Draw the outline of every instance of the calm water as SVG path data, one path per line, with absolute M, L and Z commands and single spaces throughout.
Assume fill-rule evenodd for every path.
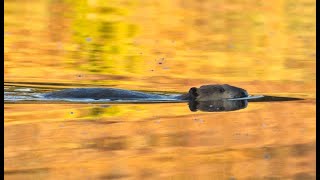
M 304 98 L 302 101 L 270 102 L 251 102 L 245 109 L 227 112 L 192 112 L 186 103 L 154 103 L 142 104 L 124 103 L 100 104 L 78 103 L 40 103 L 34 102 L 4 103 L 4 179 L 229 179 L 316 179 L 316 158 L 315 114 L 316 110 L 315 67 L 316 63 L 315 0 L 249 0 L 242 1 L 234 0 L 218 1 L 200 0 L 173 1 L 83 0 L 43 0 L 21 1 L 5 0 L 4 5 L 4 43 L 5 87 L 6 97 L 13 98 L 32 92 L 46 92 L 59 89 L 78 87 L 112 87 L 126 89 L 180 94 L 188 91 L 190 87 L 198 87 L 205 84 L 228 84 L 244 88 L 251 94 Z

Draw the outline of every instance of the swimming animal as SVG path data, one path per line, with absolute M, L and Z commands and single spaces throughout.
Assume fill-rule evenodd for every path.
M 46 98 L 63 99 L 88 99 L 99 100 L 103 99 L 114 100 L 135 100 L 152 99 L 156 100 L 167 99 L 179 100 L 196 101 L 209 101 L 222 99 L 226 99 L 243 98 L 248 97 L 247 90 L 226 84 L 217 85 L 204 85 L 198 88 L 194 87 L 190 88 L 189 92 L 184 94 L 178 95 L 167 95 L 152 93 L 148 93 L 136 91 L 119 89 L 113 88 L 76 88 L 68 89 L 47 93 L 43 96 Z

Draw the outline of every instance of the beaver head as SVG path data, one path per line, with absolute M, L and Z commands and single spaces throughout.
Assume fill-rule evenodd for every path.
M 222 84 L 224 85 L 204 85 L 199 88 L 194 87 L 190 88 L 189 92 L 189 96 L 190 96 L 192 100 L 201 101 L 206 101 L 222 99 L 239 98 L 243 97 L 247 97 L 248 95 L 247 91 L 243 89 L 237 87 L 231 86 L 227 84 Z

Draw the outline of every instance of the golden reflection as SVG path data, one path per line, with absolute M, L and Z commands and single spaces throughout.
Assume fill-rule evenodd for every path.
M 315 179 L 315 65 L 316 61 L 315 0 L 242 0 L 215 1 L 203 0 L 142 1 L 116 0 L 45 0 L 19 1 L 5 0 L 4 7 L 4 81 L 19 84 L 37 83 L 38 88 L 52 88 L 94 86 L 118 87 L 124 89 L 176 92 L 186 92 L 190 87 L 216 83 L 231 84 L 248 90 L 249 94 L 260 94 L 299 97 L 307 99 L 303 101 L 273 102 L 256 102 L 239 111 L 209 113 L 205 112 L 191 112 L 185 104 L 124 104 L 120 105 L 24 104 L 5 104 L 4 125 L 4 164 L 5 178 L 11 179 L 113 179 L 117 178 L 132 179 L 213 179 L 311 179 Z
M 219 179 L 226 179 L 233 177 L 237 179 L 277 177 L 290 179 L 299 176 L 314 178 L 315 168 L 315 150 L 314 101 L 308 102 L 297 102 L 288 103 L 278 102 L 267 104 L 259 104 L 252 110 L 223 113 L 192 113 L 182 104 L 175 104 L 170 106 L 166 104 L 134 105 L 112 105 L 108 106 L 94 105 L 39 105 L 35 104 L 5 105 L 5 176 L 16 178 L 27 176 L 49 178 L 65 178 L 70 174 L 75 179 L 89 177 L 96 179 L 106 176 L 123 176 L 138 179 L 144 176 L 151 178 L 184 178 L 188 176 L 207 179 L 213 176 Z M 81 173 L 75 173 L 81 168 Z
M 151 2 L 139 1 L 82 1 L 44 1 L 31 4 L 32 8 L 24 8 L 23 2 L 19 6 L 13 1 L 5 1 L 5 81 L 22 82 L 58 82 L 103 85 L 115 85 L 122 88 L 150 90 L 161 88 L 165 84 L 168 91 L 181 91 L 186 89 L 180 85 L 195 86 L 203 84 L 222 83 L 232 84 L 259 92 L 266 90 L 269 92 L 282 91 L 277 83 L 287 82 L 286 92 L 302 92 L 308 94 L 315 94 L 315 72 L 315 1 L 311 0 L 297 1 L 286 0 L 280 1 L 212 1 L 155 1 Z M 256 83 L 257 80 L 264 81 L 267 85 Z M 28 23 L 31 19 L 33 23 L 31 27 Z

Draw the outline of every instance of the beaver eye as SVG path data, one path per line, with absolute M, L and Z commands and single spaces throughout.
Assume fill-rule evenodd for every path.
M 245 97 L 248 95 L 244 92 L 241 92 L 241 94 L 244 98 Z
M 197 97 L 198 96 L 197 92 L 197 88 L 193 87 L 191 88 L 190 88 L 189 92 L 193 97 Z
M 219 90 L 221 93 L 225 91 L 225 89 L 224 88 L 220 88 Z

